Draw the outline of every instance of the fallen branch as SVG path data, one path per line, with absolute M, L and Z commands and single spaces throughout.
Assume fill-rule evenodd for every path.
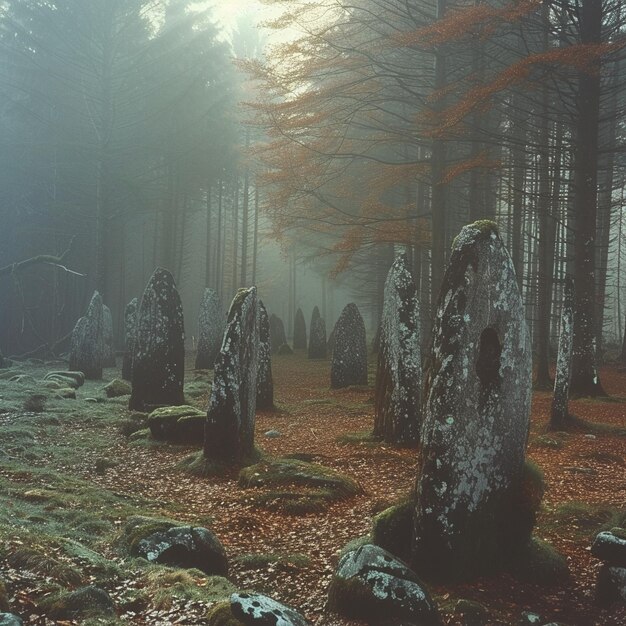
M 52 265 L 69 273 L 83 277 L 84 275 L 68 268 L 64 265 L 66 259 L 72 251 L 75 239 L 73 236 L 67 249 L 60 256 L 46 255 L 39 255 L 17 262 L 5 266 L 0 268 L 0 277 L 16 273 L 32 265 L 41 264 Z

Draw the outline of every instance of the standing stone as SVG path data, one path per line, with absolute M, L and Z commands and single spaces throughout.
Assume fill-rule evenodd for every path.
M 157 268 L 149 280 L 143 295 L 137 312 L 136 335 L 132 367 L 132 392 L 129 404 L 130 410 L 147 411 L 159 406 L 170 405 L 176 406 L 184 404 L 183 386 L 184 382 L 184 328 L 182 304 L 172 275 L 167 269 Z
M 80 371 L 84 373 L 86 379 L 97 380 L 102 379 L 104 345 L 103 326 L 103 308 L 102 299 L 99 292 L 95 291 L 90 302 L 85 316 L 79 319 L 72 333 L 69 369 L 73 371 Z
M 561 315 L 561 321 L 554 388 L 554 392 L 548 429 L 553 431 L 566 430 L 571 420 L 568 409 L 569 387 L 570 383 L 573 345 L 573 283 L 569 278 L 565 284 L 564 300 Z
M 268 315 L 263 303 L 259 299 L 258 306 L 258 316 L 259 338 L 258 361 L 257 385 L 256 408 L 262 410 L 270 410 L 274 408 L 273 397 L 273 381 L 271 365 L 271 346 L 270 325 Z
M 124 315 L 125 323 L 125 349 L 122 368 L 122 377 L 124 380 L 131 381 L 132 373 L 132 356 L 134 352 L 134 347 L 136 336 L 136 327 L 138 302 L 137 298 L 133 298 L 126 306 Z
M 294 334 L 293 345 L 294 349 L 298 349 L 307 350 L 307 335 L 305 319 L 301 309 L 298 307 L 294 322 Z
M 115 367 L 116 363 L 115 358 L 112 314 L 108 306 L 103 305 L 103 346 L 104 350 L 103 357 L 103 367 Z
M 287 340 L 283 321 L 279 317 L 272 313 L 269 320 L 270 326 L 272 353 L 278 353 L 279 349 L 285 344 L 287 344 Z
M 463 228 L 453 245 L 451 258 L 443 279 L 434 326 L 422 437 L 421 466 L 417 483 L 414 525 L 413 562 L 417 569 L 428 569 L 431 574 L 443 578 L 461 578 L 496 569 L 528 543 L 534 519 L 528 515 L 523 502 L 524 455 L 529 429 L 532 355 L 522 302 L 512 262 L 493 222 L 481 221 Z
M 363 319 L 355 303 L 350 303 L 343 310 L 334 328 L 334 346 L 332 354 L 331 375 L 331 388 L 337 389 L 353 385 L 367 385 L 367 352 L 365 326 Z
M 195 364 L 195 369 L 213 369 L 216 357 L 219 351 L 224 329 L 224 322 L 219 297 L 216 291 L 207 287 L 204 292 L 199 314 L 198 325 L 198 343 Z
M 378 365 L 376 383 L 376 410 L 374 428 L 374 435 L 388 443 L 404 445 L 414 445 L 418 443 L 421 426 L 421 386 L 420 323 L 419 306 L 415 284 L 407 265 L 406 258 L 403 254 L 393 263 L 385 283 L 383 307 L 380 329 L 380 347 L 378 353 Z
M 252 456 L 254 451 L 254 438 L 259 340 L 256 286 L 238 290 L 230 308 L 223 341 L 215 363 L 213 384 L 210 397 L 205 432 L 204 455 L 208 460 L 226 464 L 238 464 Z
M 312 314 L 309 333 L 308 359 L 324 359 L 327 355 L 327 346 L 325 320 L 321 318 L 319 310 L 317 306 L 315 306 Z

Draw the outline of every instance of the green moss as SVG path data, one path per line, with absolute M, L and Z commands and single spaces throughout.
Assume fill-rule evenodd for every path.
M 413 532 L 414 504 L 412 500 L 408 499 L 383 511 L 373 518 L 372 543 L 381 547 L 407 562 L 410 558 L 411 544 Z
M 612 527 L 611 529 L 610 527 L 610 532 L 615 536 L 621 539 L 626 540 L 626 528 L 616 527 Z
M 550 530 L 558 531 L 566 526 L 569 532 L 580 537 L 592 538 L 599 531 L 626 525 L 626 508 L 610 507 L 612 506 L 590 504 L 577 501 L 572 501 L 558 506 L 555 510 L 548 512 L 544 521 L 545 527 Z
M 152 599 L 152 605 L 159 610 L 165 610 L 170 608 L 175 600 L 189 602 L 199 601 L 208 602 L 222 601 L 238 590 L 226 579 L 219 576 L 208 576 L 199 570 L 195 569 L 187 569 L 171 568 L 159 565 L 153 565 L 146 568 L 140 577 L 141 583 L 145 590 Z
M 164 532 L 172 528 L 183 525 L 182 523 L 166 518 L 153 518 L 141 516 L 132 516 L 128 520 L 119 541 L 119 545 L 131 555 L 136 556 L 138 553 L 138 545 L 140 541 L 157 532 Z
M 104 391 L 107 397 L 111 398 L 115 398 L 131 394 L 132 389 L 131 386 L 128 382 L 119 379 L 115 379 L 110 382 L 104 387 Z
M 347 554 L 365 545 L 373 543 L 372 539 L 370 535 L 366 535 L 353 539 L 346 544 L 340 551 L 338 555 L 338 559 L 340 560 Z
M 362 445 L 368 447 L 372 447 L 380 445 L 380 440 L 376 438 L 371 430 L 361 431 L 351 433 L 344 433 L 336 438 L 336 441 L 341 444 L 353 444 Z
M 231 610 L 229 602 L 222 602 L 211 608 L 207 614 L 207 626 L 244 626 L 244 624 L 235 618 Z
M 80 585 L 83 581 L 83 573 L 79 568 L 69 561 L 63 561 L 51 555 L 45 547 L 39 547 L 35 545 L 28 545 L 9 552 L 6 557 L 9 564 L 14 568 L 20 570 L 26 570 L 39 575 L 44 576 L 61 585 Z
M 303 569 L 311 566 L 311 560 L 307 555 L 301 554 L 260 553 L 248 554 L 237 557 L 233 560 L 245 569 L 264 569 L 271 565 L 276 565 L 289 568 Z
M 537 538 L 532 538 L 526 548 L 515 562 L 511 565 L 511 573 L 517 578 L 526 582 L 544 585 L 557 585 L 567 581 L 569 576 L 567 561 L 555 548 L 548 543 Z
M 0 612 L 9 612 L 10 610 L 9 593 L 5 581 L 2 579 L 0 579 Z

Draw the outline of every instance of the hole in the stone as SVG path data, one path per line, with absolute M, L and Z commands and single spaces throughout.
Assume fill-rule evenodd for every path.
M 502 348 L 497 332 L 494 328 L 489 327 L 484 330 L 480 336 L 479 351 L 478 357 L 476 363 L 476 371 L 483 388 L 490 389 L 499 386 L 501 381 L 499 372 Z
M 261 606 L 259 602 L 257 601 L 253 601 L 252 604 L 252 606 L 256 607 L 260 607 Z

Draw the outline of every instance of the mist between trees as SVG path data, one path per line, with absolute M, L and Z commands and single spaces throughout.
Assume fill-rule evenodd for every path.
M 139 292 L 157 264 L 172 271 L 192 320 L 206 286 L 215 289 L 226 303 L 239 286 L 257 284 L 268 308 L 284 317 L 289 336 L 298 306 L 307 318 L 316 303 L 330 327 L 349 296 L 369 311 L 367 322 L 372 335 L 380 320 L 385 277 L 397 251 L 405 250 L 416 280 L 426 338 L 452 239 L 463 224 L 481 219 L 495 220 L 513 259 L 532 333 L 539 386 L 549 385 L 548 363 L 554 356 L 566 276 L 574 279 L 573 393 L 602 394 L 594 359 L 619 356 L 624 333 L 623 218 L 624 8 L 618 0 L 542 1 L 357 0 L 271 1 L 280 17 L 259 29 L 255 11 L 239 17 L 235 30 L 223 32 L 210 11 L 185 0 L 7 0 L 0 11 L 1 160 L 0 255 L 0 342 L 6 354 L 21 354 L 38 349 L 59 348 L 96 288 L 112 310 L 118 345 L 122 343 L 124 305 Z M 15 269 L 11 264 L 40 255 L 61 256 L 74 241 L 62 263 L 38 262 Z M 187 341 L 193 344 L 195 330 L 187 328 Z

